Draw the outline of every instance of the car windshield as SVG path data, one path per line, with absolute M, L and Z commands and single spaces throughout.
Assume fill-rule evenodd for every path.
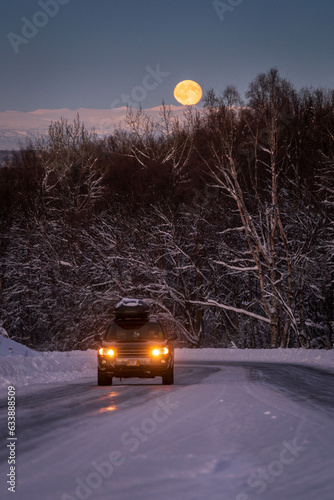
M 109 327 L 105 339 L 106 341 L 117 340 L 129 340 L 133 339 L 135 340 L 166 339 L 164 334 L 161 326 L 158 322 L 136 321 L 120 321 L 115 320 Z

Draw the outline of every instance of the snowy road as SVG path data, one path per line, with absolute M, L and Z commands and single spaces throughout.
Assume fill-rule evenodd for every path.
M 19 388 L 17 395 L 17 491 L 14 496 L 4 488 L 3 477 L 8 471 L 6 446 L 1 447 L 1 499 L 14 498 L 18 500 L 65 500 L 82 499 L 103 500 L 175 499 L 186 500 L 334 500 L 334 375 L 311 367 L 253 362 L 198 362 L 176 364 L 176 385 L 169 387 L 160 385 L 160 379 L 143 381 L 135 379 L 108 387 L 97 387 L 95 379 L 88 378 L 64 384 L 52 384 Z M 0 403 L 0 420 L 6 419 L 6 402 L 2 399 Z

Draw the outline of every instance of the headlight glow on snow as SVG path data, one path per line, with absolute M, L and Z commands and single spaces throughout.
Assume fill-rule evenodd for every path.
M 169 353 L 169 349 L 166 347 L 162 347 L 164 348 L 156 348 L 152 350 L 152 355 L 154 356 L 165 355 Z
M 111 357 L 115 356 L 115 351 L 113 349 L 107 348 L 100 348 L 98 352 L 99 352 L 100 355 L 107 355 Z

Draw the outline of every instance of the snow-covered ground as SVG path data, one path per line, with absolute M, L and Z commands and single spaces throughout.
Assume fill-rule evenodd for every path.
M 275 350 L 177 349 L 175 386 L 162 386 L 159 379 L 139 381 L 135 379 L 116 383 L 109 387 L 96 387 L 96 355 L 95 351 L 64 353 L 37 353 L 0 336 L 0 372 L 2 385 L 0 411 L 2 436 L 6 433 L 7 419 L 6 396 L 8 384 L 15 387 L 17 400 L 16 491 L 14 498 L 21 500 L 154 500 L 203 500 L 332 500 L 334 493 L 333 467 L 334 463 L 334 372 L 332 351 Z M 9 449 L 3 439 L 1 453 L 0 499 L 13 498 L 13 493 L 7 491 L 6 479 Z

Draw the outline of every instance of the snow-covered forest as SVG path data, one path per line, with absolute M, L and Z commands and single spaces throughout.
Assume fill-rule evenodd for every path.
M 162 106 L 160 120 L 153 121 L 140 110 L 128 110 L 127 127 L 102 140 L 77 119 L 73 124 L 63 120 L 50 125 L 49 133 L 24 147 L 0 169 L 1 256 L 0 317 L 11 338 L 36 348 L 65 350 L 92 347 L 94 335 L 104 330 L 111 316 L 114 304 L 122 296 L 134 296 L 148 299 L 156 312 L 187 346 L 256 348 L 271 347 L 333 348 L 334 234 L 334 89 L 296 89 L 273 69 L 251 81 L 244 103 L 234 87 L 229 86 L 221 94 L 208 90 L 203 111 L 187 108 L 183 119 L 176 118 L 167 106 Z

